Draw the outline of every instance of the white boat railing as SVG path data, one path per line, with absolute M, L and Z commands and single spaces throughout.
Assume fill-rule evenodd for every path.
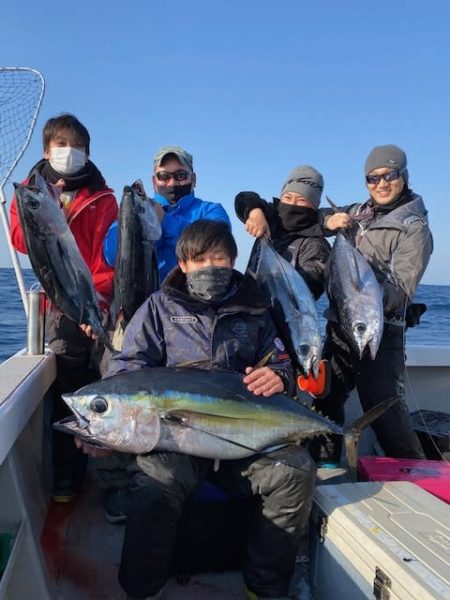
M 0 535 L 12 540 L 6 567 L 0 579 L 0 598 L 11 599 L 28 598 L 51 599 L 39 540 L 47 513 L 50 481 L 45 476 L 49 460 L 43 443 L 44 415 L 44 396 L 54 380 L 56 371 L 53 353 L 47 351 L 44 355 L 17 354 L 0 365 Z

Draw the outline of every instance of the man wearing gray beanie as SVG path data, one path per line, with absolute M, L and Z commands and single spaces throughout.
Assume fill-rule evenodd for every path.
M 413 296 L 428 263 L 434 245 L 428 225 L 427 212 L 422 198 L 408 187 L 407 157 L 402 149 L 394 145 L 376 146 L 368 155 L 364 168 L 366 184 L 370 197 L 365 203 L 346 206 L 336 213 L 328 209 L 322 211 L 325 232 L 334 235 L 337 230 L 344 229 L 347 237 L 363 254 L 371 265 L 383 291 L 384 324 L 383 335 L 374 361 L 367 351 L 360 359 L 352 349 L 340 324 L 337 312 L 331 301 L 323 356 L 331 364 L 331 386 L 329 395 L 314 402 L 315 407 L 333 420 L 342 423 L 344 418 L 344 404 L 351 390 L 356 386 L 362 407 L 365 411 L 389 398 L 397 397 L 399 401 L 372 424 L 381 447 L 387 456 L 401 458 L 424 458 L 423 450 L 412 426 L 405 398 L 405 328 L 418 324 L 420 315 L 426 307 L 412 304 Z M 320 448 L 315 448 L 315 458 L 327 462 L 340 460 L 340 441 L 333 439 L 331 444 L 324 442 Z
M 235 196 L 235 209 L 238 217 L 245 225 L 248 232 L 255 237 L 269 236 L 276 250 L 295 267 L 304 278 L 315 298 L 318 299 L 324 290 L 324 270 L 330 251 L 330 247 L 324 236 L 319 223 L 317 210 L 319 206 L 324 185 L 323 176 L 313 166 L 303 165 L 294 168 L 288 176 L 281 190 L 280 198 L 274 198 L 272 203 L 265 201 L 256 192 L 241 192 Z

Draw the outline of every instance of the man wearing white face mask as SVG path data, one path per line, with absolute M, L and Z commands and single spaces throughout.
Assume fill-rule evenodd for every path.
M 118 209 L 116 199 L 95 164 L 89 160 L 90 136 L 85 126 L 73 115 L 65 114 L 48 120 L 43 129 L 43 143 L 44 157 L 30 171 L 28 179 L 38 172 L 48 182 L 60 188 L 60 203 L 83 258 L 90 270 L 95 288 L 99 296 L 102 310 L 107 313 L 112 290 L 114 271 L 105 261 L 103 255 L 103 243 L 106 231 L 117 218 Z M 57 366 L 57 377 L 55 385 L 53 420 L 58 420 L 67 415 L 67 408 L 60 397 L 61 393 L 68 393 L 99 378 L 98 361 L 98 346 L 85 332 L 86 326 L 79 326 L 63 315 L 59 309 L 51 305 L 47 315 L 47 336 L 49 344 L 56 356 Z M 59 502 L 68 502 L 73 498 L 83 473 L 85 464 L 84 456 L 74 445 L 71 436 L 54 431 L 53 440 L 54 484 L 53 499 Z M 27 252 L 14 198 L 11 205 L 10 214 L 12 243 L 19 252 Z

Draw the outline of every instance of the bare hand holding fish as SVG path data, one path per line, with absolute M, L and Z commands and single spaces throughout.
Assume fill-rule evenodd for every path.
M 352 224 L 352 219 L 347 213 L 343 212 L 338 212 L 328 217 L 326 224 L 327 229 L 331 231 L 335 231 L 338 229 L 345 229 L 349 228 Z
M 264 397 L 268 397 L 275 393 L 279 393 L 284 391 L 284 385 L 281 377 L 270 368 L 268 367 L 257 368 L 251 367 L 246 367 L 246 375 L 242 381 L 247 385 L 247 389 L 257 395 L 263 395 Z
M 261 237 L 265 236 L 270 238 L 270 228 L 263 211 L 259 208 L 255 208 L 250 211 L 247 221 L 245 223 L 245 229 L 254 237 Z

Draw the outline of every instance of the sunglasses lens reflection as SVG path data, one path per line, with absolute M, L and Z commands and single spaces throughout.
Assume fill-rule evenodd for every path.
M 189 172 L 181 169 L 173 172 L 164 172 L 166 171 L 157 172 L 155 175 L 158 181 L 167 182 L 172 178 L 176 181 L 180 182 L 181 181 L 185 181 L 189 176 Z

